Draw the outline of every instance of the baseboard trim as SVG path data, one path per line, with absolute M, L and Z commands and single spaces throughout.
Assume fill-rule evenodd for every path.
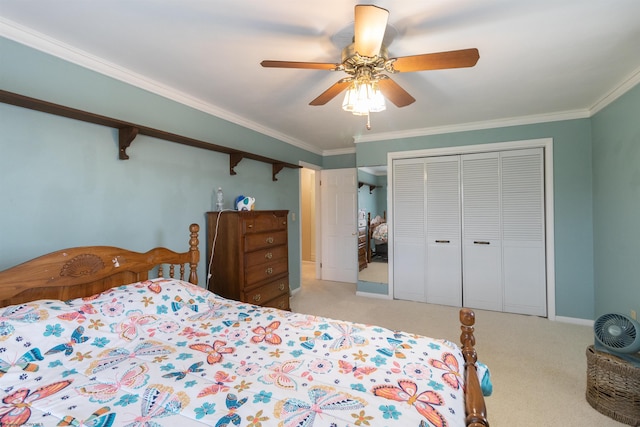
M 594 325 L 594 320 L 575 318 L 560 316 L 556 316 L 554 320 L 560 322 L 573 324 L 586 326 L 593 327 Z
M 356 291 L 356 296 L 360 296 L 365 297 L 383 299 L 388 299 L 386 300 L 393 299 L 387 294 L 382 294 L 372 293 L 368 292 Z
M 301 287 L 300 287 L 290 290 L 290 297 L 292 297 L 296 294 L 301 290 Z

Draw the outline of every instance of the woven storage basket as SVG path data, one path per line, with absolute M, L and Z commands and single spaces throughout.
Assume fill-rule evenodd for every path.
M 608 353 L 594 350 L 594 346 L 589 346 L 586 351 L 587 361 L 587 383 L 586 398 L 590 405 L 599 412 L 620 422 L 634 426 L 640 426 L 640 367 L 635 367 L 630 363 Z

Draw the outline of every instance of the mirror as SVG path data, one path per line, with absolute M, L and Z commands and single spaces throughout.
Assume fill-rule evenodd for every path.
M 358 265 L 359 271 L 358 278 L 359 282 L 388 284 L 388 258 L 386 218 L 387 206 L 387 170 L 386 166 L 358 167 Z

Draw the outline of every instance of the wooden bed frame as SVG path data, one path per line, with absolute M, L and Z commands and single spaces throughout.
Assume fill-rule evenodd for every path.
M 94 295 L 114 287 L 149 279 L 149 272 L 157 269 L 157 277 L 174 277 L 178 265 L 179 280 L 187 280 L 194 284 L 198 283 L 196 270 L 200 255 L 198 248 L 198 224 L 190 224 L 189 250 L 181 254 L 165 248 L 155 248 L 145 253 L 139 253 L 115 247 L 101 246 L 93 246 L 70 248 L 47 254 L 0 272 L 0 307 L 24 303 L 41 299 L 65 300 Z M 465 393 L 466 425 L 470 427 L 484 427 L 489 426 L 486 416 L 486 409 L 475 366 L 477 359 L 474 334 L 475 314 L 471 309 L 462 308 L 460 312 L 462 353 L 465 360 Z M 185 265 L 189 265 L 189 277 L 185 279 Z M 169 264 L 168 275 L 165 269 Z

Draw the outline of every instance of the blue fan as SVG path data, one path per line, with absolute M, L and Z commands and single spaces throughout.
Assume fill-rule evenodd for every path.
M 630 317 L 620 314 L 611 313 L 600 316 L 594 323 L 595 347 L 598 351 L 603 351 L 617 356 L 632 363 L 636 366 L 640 366 L 640 324 Z

